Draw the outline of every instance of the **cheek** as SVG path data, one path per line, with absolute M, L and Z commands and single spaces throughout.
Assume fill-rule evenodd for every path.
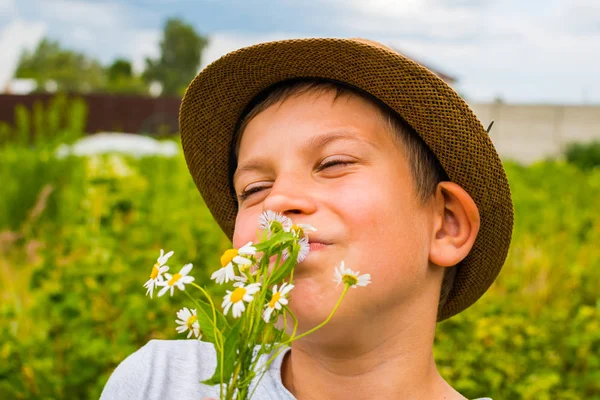
M 399 187 L 395 187 L 382 184 L 370 185 L 369 190 L 355 190 L 352 195 L 341 196 L 337 207 L 340 211 L 351 235 L 348 261 L 355 259 L 355 268 L 363 272 L 369 272 L 382 281 L 401 279 L 416 274 L 428 263 L 428 239 L 426 214 L 412 194 Z
M 259 215 L 261 214 L 253 215 L 256 213 L 246 212 L 243 211 L 237 214 L 235 225 L 233 238 L 232 242 L 234 247 L 238 248 L 244 245 L 250 241 L 256 242 L 257 237 L 256 236 L 258 225 Z

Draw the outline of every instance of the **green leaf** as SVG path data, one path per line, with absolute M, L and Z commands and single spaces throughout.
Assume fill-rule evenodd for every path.
M 299 249 L 299 245 L 292 246 L 292 253 L 286 260 L 283 265 L 273 272 L 269 280 L 269 284 L 277 283 L 291 272 L 292 268 L 296 265 L 296 260 L 298 255 Z
M 216 337 L 214 322 L 213 310 L 211 305 L 201 299 L 199 299 L 198 303 L 200 307 L 197 311 L 198 320 L 203 334 L 202 338 L 209 342 L 214 344 L 216 341 L 215 337 Z M 216 309 L 215 311 L 216 317 L 216 327 L 225 337 L 230 328 L 228 323 L 225 317 L 220 310 Z
M 267 240 L 259 243 L 253 244 L 257 251 L 264 251 L 268 249 L 270 254 L 272 253 L 272 249 L 277 246 L 286 242 L 287 241 L 291 240 L 291 233 L 280 231 Z
M 201 382 L 208 385 L 217 385 L 221 383 L 226 383 L 230 381 L 235 365 L 237 358 L 237 351 L 240 341 L 241 319 L 229 331 L 225 340 L 223 363 L 223 375 L 221 378 L 221 358 L 217 349 L 217 363 L 215 372 L 213 376 L 207 380 Z

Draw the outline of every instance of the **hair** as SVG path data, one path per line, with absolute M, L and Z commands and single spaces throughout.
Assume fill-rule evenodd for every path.
M 439 161 L 421 137 L 401 116 L 380 100 L 365 91 L 341 82 L 318 79 L 295 79 L 280 82 L 268 88 L 255 97 L 246 108 L 238 122 L 233 141 L 230 169 L 230 178 L 235 170 L 237 163 L 242 134 L 251 120 L 266 109 L 287 99 L 304 94 L 324 95 L 331 92 L 335 93 L 334 101 L 341 97 L 355 95 L 375 105 L 379 111 L 387 128 L 406 155 L 413 180 L 416 194 L 422 203 L 428 202 L 436 192 L 438 183 L 449 180 Z M 452 288 L 456 274 L 457 266 L 445 269 L 439 297 L 438 314 L 445 303 Z

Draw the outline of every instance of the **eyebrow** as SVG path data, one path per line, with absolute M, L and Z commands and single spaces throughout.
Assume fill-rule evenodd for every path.
M 356 133 L 354 133 L 350 130 L 344 129 L 339 129 L 341 130 L 330 131 L 326 133 L 319 135 L 314 136 L 307 140 L 305 145 L 303 146 L 306 151 L 312 151 L 315 149 L 323 147 L 327 145 L 332 142 L 339 140 L 349 140 L 356 141 L 360 143 L 368 145 L 374 148 L 379 148 L 376 144 L 368 140 L 358 137 Z
M 341 140 L 350 140 L 364 144 L 375 149 L 379 148 L 376 144 L 371 141 L 359 137 L 351 131 L 342 129 L 342 130 L 330 131 L 323 134 L 314 136 L 305 141 L 300 150 L 309 154 L 313 152 L 317 149 L 322 148 L 333 142 Z M 256 157 L 244 163 L 237 168 L 233 176 L 234 185 L 241 174 L 248 172 L 266 170 L 268 167 L 268 160 L 263 157 Z
M 265 157 L 258 157 L 250 160 L 246 162 L 240 167 L 236 168 L 232 179 L 234 184 L 241 174 L 248 172 L 258 171 L 267 169 L 268 161 Z

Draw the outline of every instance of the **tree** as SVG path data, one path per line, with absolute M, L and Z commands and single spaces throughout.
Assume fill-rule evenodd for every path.
M 16 78 L 31 78 L 36 80 L 39 91 L 54 91 L 48 89 L 49 83 L 55 82 L 55 89 L 59 91 L 82 92 L 89 92 L 98 90 L 106 86 L 106 77 L 104 67 L 96 60 L 90 58 L 81 53 L 61 48 L 59 42 L 44 38 L 33 52 L 26 51 L 22 55 L 15 73 Z
M 146 68 L 143 75 L 146 82 L 156 81 L 160 82 L 162 86 L 162 93 L 169 95 L 180 95 L 196 74 L 198 70 L 201 60 L 201 53 L 208 43 L 207 38 L 198 34 L 191 25 L 187 24 L 176 18 L 168 19 L 164 27 L 163 38 L 160 44 L 161 52 L 160 58 L 155 60 L 146 58 Z
M 140 77 L 134 75 L 131 63 L 127 59 L 117 58 L 106 70 L 108 79 L 106 91 L 110 93 L 133 94 L 147 94 L 149 89 Z
M 109 79 L 112 80 L 117 80 L 123 78 L 129 78 L 133 77 L 133 69 L 131 63 L 127 60 L 119 58 L 114 61 L 112 65 L 109 66 L 107 70 Z

